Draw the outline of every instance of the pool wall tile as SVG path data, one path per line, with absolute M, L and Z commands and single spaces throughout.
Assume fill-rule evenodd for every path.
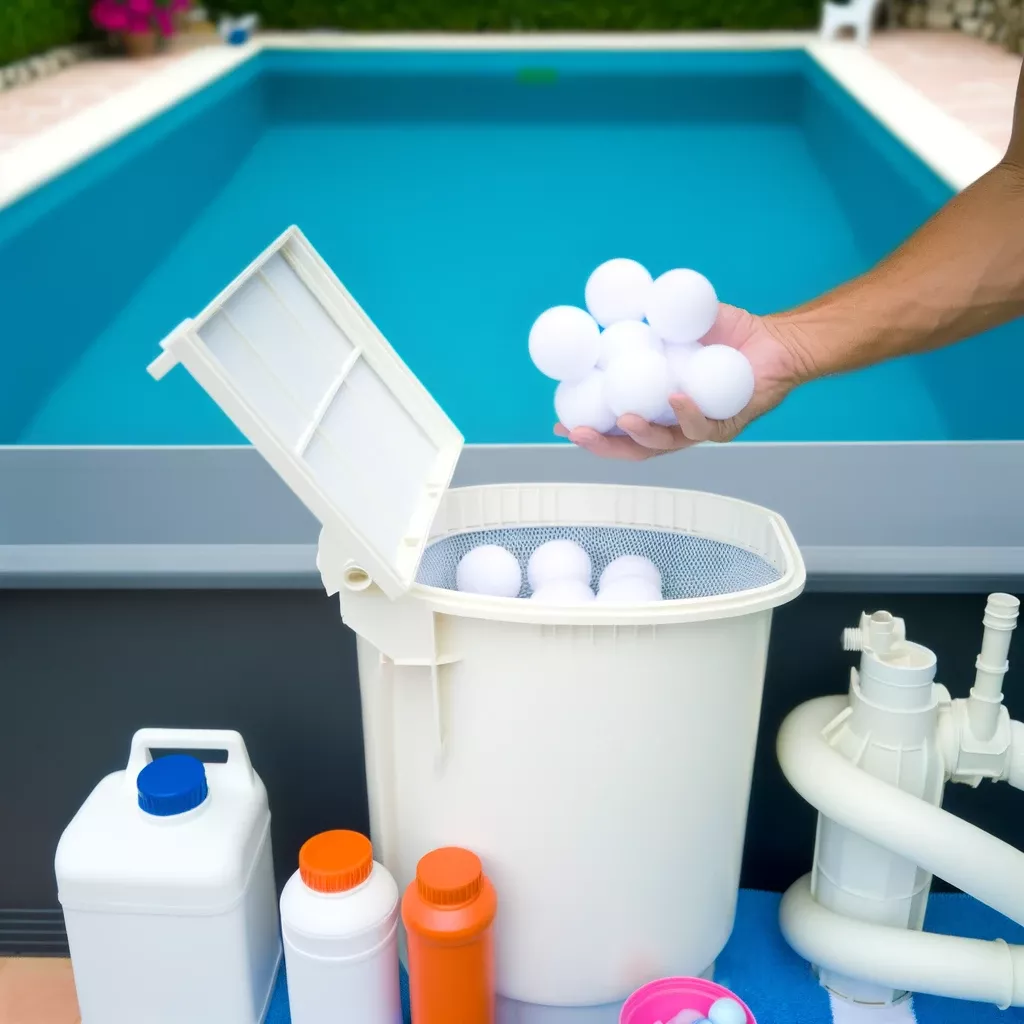
M 263 87 L 246 67 L 14 205 L 0 216 L 0 279 L 3 291 L 3 372 L 0 376 L 0 438 L 17 437 L 38 404 L 71 368 L 93 338 L 110 322 L 207 203 L 214 197 L 259 135 L 263 116 Z

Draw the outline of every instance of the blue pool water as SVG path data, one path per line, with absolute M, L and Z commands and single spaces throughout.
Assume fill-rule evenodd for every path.
M 657 272 L 684 264 L 708 274 L 725 300 L 765 313 L 799 302 L 867 268 L 896 245 L 948 197 L 949 190 L 802 53 L 362 54 L 273 52 L 262 56 L 0 214 L 0 280 L 3 296 L 0 444 L 221 444 L 242 438 L 185 372 L 157 384 L 144 373 L 161 337 L 207 302 L 290 223 L 299 225 L 471 442 L 543 442 L 551 439 L 553 387 L 527 361 L 526 336 L 534 316 L 553 303 L 581 303 L 586 274 L 605 258 L 628 254 Z M 1022 365 L 1021 326 L 952 349 L 809 386 L 749 431 L 747 440 L 917 440 L 1024 437 L 1024 419 L 1007 373 L 992 381 L 978 353 Z

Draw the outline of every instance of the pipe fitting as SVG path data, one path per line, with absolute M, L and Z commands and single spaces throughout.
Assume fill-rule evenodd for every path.
M 998 705 L 995 710 L 995 725 L 990 736 L 985 739 L 976 735 L 971 712 L 974 698 L 954 700 L 946 714 L 940 716 L 940 740 L 950 781 L 977 787 L 983 779 L 998 781 L 1007 778 L 1010 767 L 1012 738 L 1011 722 L 1007 708 Z
M 1024 723 L 1017 721 L 1010 721 L 1011 740 L 1004 779 L 1013 787 L 1020 790 L 1024 790 Z
M 862 613 L 858 626 L 844 629 L 842 636 L 843 649 L 850 652 L 858 652 L 871 649 L 881 658 L 885 658 L 893 646 L 903 643 L 906 639 L 905 620 L 892 616 L 888 611 L 877 611 L 871 614 Z
M 1014 595 L 996 593 L 989 596 L 984 617 L 984 631 L 982 647 L 977 659 L 975 682 L 970 694 L 968 708 L 972 733 L 978 740 L 987 741 L 994 737 L 1001 724 L 1001 710 L 1003 681 L 1009 666 L 1007 658 L 1013 631 L 1017 624 L 1020 602 Z
M 1013 595 L 1002 593 L 994 593 L 989 596 L 983 620 L 984 627 L 989 628 L 1012 631 L 1015 627 L 1019 616 L 1020 600 Z

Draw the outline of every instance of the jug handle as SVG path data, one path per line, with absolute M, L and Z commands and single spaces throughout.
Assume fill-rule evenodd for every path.
M 139 772 L 152 761 L 152 749 L 226 751 L 227 759 L 224 769 L 243 778 L 247 784 L 253 785 L 255 780 L 254 773 L 243 738 L 236 730 L 174 729 L 147 728 L 136 731 L 132 739 L 130 753 L 126 771 L 126 782 L 134 791 Z

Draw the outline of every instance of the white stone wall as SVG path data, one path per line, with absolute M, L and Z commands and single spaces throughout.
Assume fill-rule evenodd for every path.
M 1024 0 L 900 0 L 897 6 L 900 23 L 907 27 L 920 29 L 959 30 L 1000 44 L 1014 52 L 1024 52 Z

